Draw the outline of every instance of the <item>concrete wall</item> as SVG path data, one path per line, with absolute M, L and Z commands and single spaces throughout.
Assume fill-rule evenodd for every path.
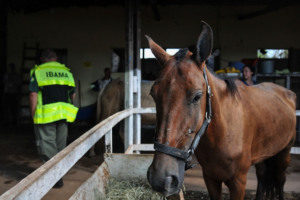
M 24 42 L 33 46 L 38 42 L 41 48 L 64 48 L 68 50 L 67 64 L 74 74 L 76 81 L 80 80 L 81 86 L 82 106 L 89 105 L 95 102 L 97 94 L 89 90 L 89 83 L 103 76 L 103 68 L 111 66 L 111 56 L 112 48 L 125 48 L 125 8 L 120 6 L 107 6 L 109 7 L 61 8 L 47 10 L 31 14 L 15 13 L 9 13 L 8 20 L 8 62 L 15 62 L 17 66 L 21 66 L 23 45 Z M 158 9 L 162 20 L 156 21 L 151 6 L 142 6 L 141 11 L 141 43 L 142 47 L 148 47 L 144 34 L 151 36 L 157 43 L 164 47 L 187 47 L 196 43 L 200 29 L 200 21 L 203 20 L 210 24 L 214 32 L 214 46 L 221 49 L 221 66 L 226 68 L 228 61 L 238 61 L 244 58 L 255 58 L 257 48 L 287 48 L 291 47 L 300 48 L 300 36 L 299 23 L 300 17 L 299 6 L 286 7 L 269 13 L 245 20 L 238 20 L 237 15 L 259 10 L 264 7 L 246 6 L 247 7 L 234 6 L 217 7 L 213 6 L 159 6 Z M 85 67 L 85 62 L 92 62 L 92 67 Z

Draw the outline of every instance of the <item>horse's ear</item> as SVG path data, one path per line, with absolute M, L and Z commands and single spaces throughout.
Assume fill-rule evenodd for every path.
M 152 52 L 155 56 L 159 63 L 163 66 L 164 66 L 164 63 L 168 60 L 169 60 L 171 56 L 161 47 L 152 40 L 149 36 L 145 35 L 146 39 L 147 38 L 149 45 L 150 48 Z
M 208 24 L 203 21 L 201 23 L 201 32 L 197 42 L 196 49 L 196 62 L 200 65 L 198 66 L 202 66 L 203 62 L 205 62 L 210 55 L 212 51 L 213 43 L 213 33 L 211 28 Z

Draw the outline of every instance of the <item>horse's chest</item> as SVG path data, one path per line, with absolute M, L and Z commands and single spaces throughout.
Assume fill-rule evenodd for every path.
M 227 155 L 224 155 L 223 152 L 215 153 L 211 153 L 209 154 L 204 152 L 202 153 L 198 153 L 200 154 L 196 156 L 202 168 L 204 173 L 210 177 L 215 177 L 216 179 L 227 180 L 235 174 L 237 164 L 234 159 Z

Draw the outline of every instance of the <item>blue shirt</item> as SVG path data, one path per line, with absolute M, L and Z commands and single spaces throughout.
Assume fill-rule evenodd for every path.
M 247 80 L 242 80 L 244 79 L 240 80 L 246 85 L 249 86 L 246 81 Z M 257 84 L 256 81 L 252 80 L 253 81 L 253 85 L 256 85 Z

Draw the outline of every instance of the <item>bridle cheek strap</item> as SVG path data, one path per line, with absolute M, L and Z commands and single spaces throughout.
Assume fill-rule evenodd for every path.
M 207 97 L 206 110 L 205 119 L 200 129 L 197 133 L 189 149 L 187 150 L 183 150 L 166 145 L 156 142 L 154 144 L 154 149 L 159 152 L 172 156 L 185 161 L 186 165 L 184 170 L 187 170 L 194 167 L 197 164 L 192 164 L 188 163 L 192 160 L 192 155 L 193 155 L 200 141 L 201 137 L 206 131 L 211 121 L 212 114 L 211 103 L 211 97 L 212 95 L 210 86 L 209 85 L 205 69 L 204 67 L 203 73 L 207 87 Z

